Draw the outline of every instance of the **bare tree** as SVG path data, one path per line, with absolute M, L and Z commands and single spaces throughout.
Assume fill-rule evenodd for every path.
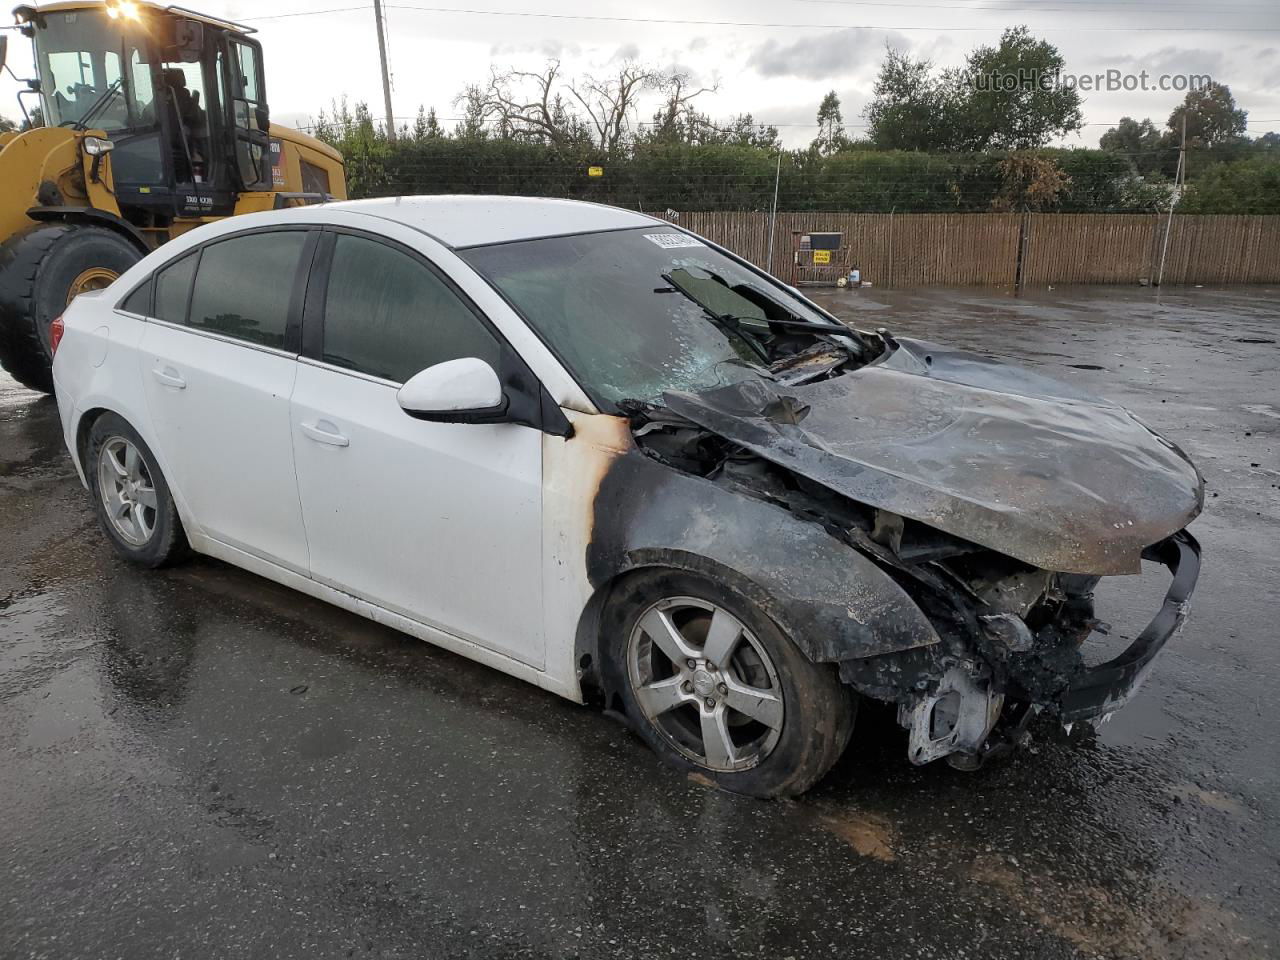
M 558 60 L 548 62 L 541 71 L 509 69 L 502 72 L 492 70 L 486 85 L 469 85 L 456 100 L 455 104 L 466 104 L 481 114 L 485 120 L 496 122 L 500 136 L 538 140 L 562 147 L 581 137 L 581 122 L 568 111 L 559 92 L 561 66 Z
M 603 151 L 611 154 L 623 144 L 626 136 L 630 134 L 638 100 L 642 93 L 655 87 L 661 82 L 663 76 L 651 69 L 628 59 L 613 76 L 601 78 L 588 75 L 578 82 L 569 84 L 570 91 L 586 111 L 594 129 L 598 147 Z
M 656 141 L 693 139 L 692 128 L 698 127 L 707 122 L 706 118 L 695 110 L 692 103 L 699 95 L 716 92 L 718 85 L 693 88 L 690 76 L 681 70 L 657 76 L 653 85 L 662 91 L 664 98 L 661 108 L 653 115 L 653 127 L 648 138 Z
M 660 92 L 664 103 L 654 122 L 674 128 L 689 111 L 692 100 L 716 87 L 694 87 L 688 75 L 678 71 L 664 72 L 626 60 L 615 73 L 605 77 L 586 76 L 578 80 L 567 80 L 562 74 L 560 61 L 551 60 L 539 71 L 511 69 L 504 71 L 491 70 L 487 83 L 469 85 L 455 100 L 455 105 L 466 107 L 469 129 L 484 123 L 495 125 L 500 137 L 535 140 L 561 147 L 589 143 L 608 155 L 618 152 L 633 134 L 638 104 L 644 93 Z

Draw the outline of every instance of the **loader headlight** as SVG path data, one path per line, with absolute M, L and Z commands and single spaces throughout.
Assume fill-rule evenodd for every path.
M 84 139 L 83 146 L 85 153 L 90 156 L 97 157 L 104 155 L 110 152 L 114 149 L 114 142 L 108 139 L 89 136 Z
M 139 17 L 139 12 L 137 4 L 131 0 L 116 0 L 112 2 L 109 1 L 106 8 L 109 17 L 113 19 L 122 18 L 130 20 L 137 20 Z

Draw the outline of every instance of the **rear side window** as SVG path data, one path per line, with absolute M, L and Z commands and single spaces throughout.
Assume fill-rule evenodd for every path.
M 433 271 L 414 258 L 383 243 L 348 235 L 337 235 L 329 278 L 324 324 L 323 361 L 400 383 L 430 366 L 461 357 L 478 357 L 498 367 L 498 342 L 466 304 Z
M 185 324 L 191 284 L 198 256 L 193 252 L 157 272 L 155 282 L 156 292 L 152 317 L 173 323 Z
M 293 282 L 307 235 L 302 230 L 247 235 L 213 243 L 203 249 L 192 293 L 189 326 L 274 348 L 284 348 Z
M 141 316 L 151 316 L 151 302 L 152 278 L 148 280 L 134 290 L 120 305 L 121 310 Z

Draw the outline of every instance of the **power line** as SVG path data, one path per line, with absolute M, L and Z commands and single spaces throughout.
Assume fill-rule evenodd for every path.
M 827 23 L 766 22 L 644 17 L 629 17 L 582 14 L 568 14 L 531 11 L 500 11 L 465 8 L 386 4 L 386 8 L 426 13 L 438 13 L 471 16 L 633 24 L 649 24 L 784 29 L 802 29 L 952 32 L 989 32 L 989 26 L 940 26 Z M 1225 32 L 1276 33 L 1280 28 L 1254 27 L 1185 26 L 1155 27 L 1145 25 L 1141 27 L 1072 27 L 1073 32 L 1132 33 L 1140 29 L 1159 32 Z M 241 18 L 248 21 L 260 21 L 351 12 L 369 9 L 367 5 Z

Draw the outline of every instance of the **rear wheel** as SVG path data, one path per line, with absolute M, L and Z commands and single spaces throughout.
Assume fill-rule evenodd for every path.
M 712 580 L 675 570 L 638 574 L 606 615 L 605 667 L 634 727 L 658 754 L 678 768 L 702 774 L 728 790 L 761 797 L 797 795 L 810 787 L 832 767 L 848 742 L 853 722 L 853 699 L 830 665 L 812 664 L 754 603 Z
M 167 483 L 148 447 L 128 423 L 114 414 L 106 413 L 99 417 L 90 429 L 85 455 L 85 466 L 99 522 L 117 552 L 127 560 L 145 567 L 160 567 L 182 559 L 188 552 L 188 544 Z
M 78 295 L 107 286 L 141 259 L 141 253 L 124 237 L 106 228 L 65 223 L 38 224 L 11 238 L 0 249 L 0 365 L 24 386 L 46 392 L 52 392 L 50 325 Z

